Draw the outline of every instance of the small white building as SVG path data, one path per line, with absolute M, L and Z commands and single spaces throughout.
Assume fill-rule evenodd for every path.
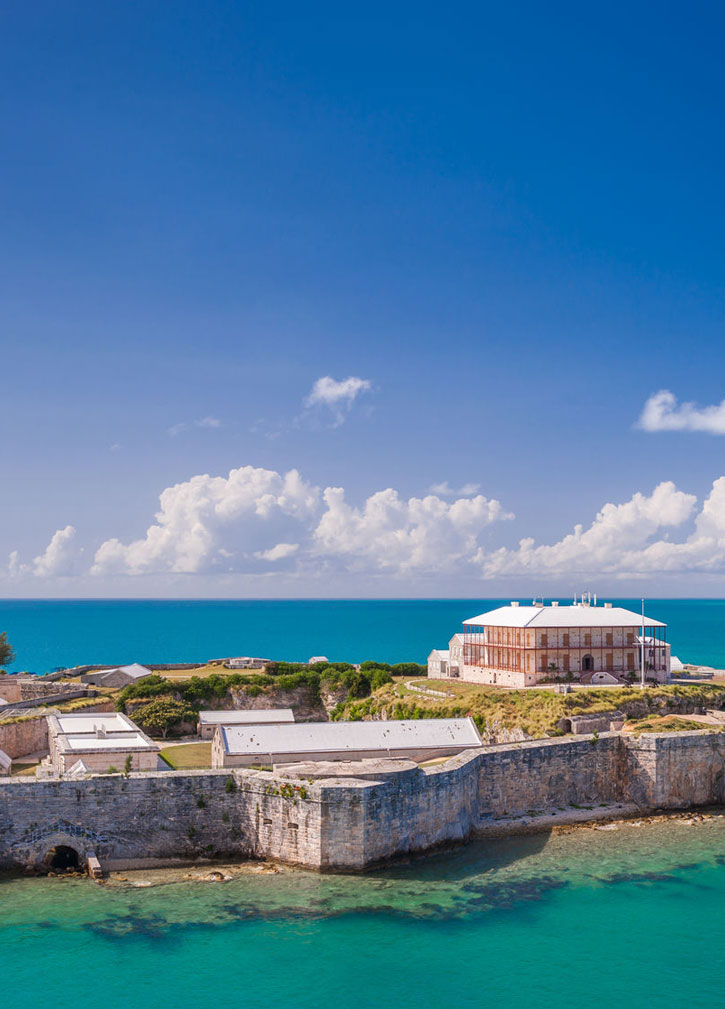
M 294 723 L 294 711 L 288 707 L 283 709 L 257 709 L 237 710 L 199 711 L 198 734 L 203 739 L 212 739 L 217 726 L 222 725 L 232 726 L 238 725 L 278 724 Z
M 308 660 L 308 665 L 312 665 L 323 662 L 327 663 L 330 661 L 327 656 L 313 656 Z
M 449 671 L 450 663 L 450 651 L 447 649 L 433 649 L 429 655 L 427 661 L 427 675 L 431 678 L 440 678 L 447 677 L 451 675 Z
M 50 752 L 48 761 L 53 774 L 61 777 L 73 770 L 78 774 L 76 766 L 81 761 L 86 773 L 107 773 L 113 768 L 120 772 L 125 770 L 127 760 L 130 756 L 130 771 L 154 770 L 158 768 L 160 747 L 123 713 L 104 714 L 81 712 L 47 716 Z
M 259 668 L 263 667 L 269 663 L 269 659 L 245 656 L 227 658 L 223 664 L 228 668 L 234 669 L 251 668 Z
M 398 757 L 422 760 L 453 755 L 483 745 L 474 720 L 470 718 L 298 723 L 284 725 L 244 726 L 217 726 L 212 745 L 212 768 L 293 763 L 303 761 L 357 760 L 384 757 Z
M 464 662 L 464 635 L 456 632 L 450 640 L 448 649 L 442 650 L 433 650 L 430 654 L 427 661 L 429 678 L 460 678 Z
M 128 665 L 99 670 L 81 675 L 82 682 L 100 686 L 119 688 L 124 687 L 153 675 L 152 670 L 136 662 Z

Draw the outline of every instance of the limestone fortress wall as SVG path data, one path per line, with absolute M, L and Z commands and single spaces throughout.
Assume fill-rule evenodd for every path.
M 526 817 L 531 824 L 543 826 L 562 809 L 582 818 L 616 813 L 616 805 L 643 812 L 724 803 L 725 733 L 698 732 L 630 737 L 609 732 L 600 736 L 544 740 L 494 746 L 462 754 L 432 769 L 411 768 L 373 780 L 351 779 L 293 780 L 270 773 L 249 770 L 147 773 L 124 776 L 99 776 L 78 781 L 12 779 L 0 784 L 0 866 L 11 869 L 39 863 L 56 844 L 73 846 L 83 859 L 94 852 L 104 864 L 213 857 L 262 857 L 313 868 L 358 871 L 389 859 L 494 831 L 505 832 L 516 818 Z

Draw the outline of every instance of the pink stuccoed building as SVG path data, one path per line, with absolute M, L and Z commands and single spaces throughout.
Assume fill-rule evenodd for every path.
M 525 687 L 558 680 L 572 680 L 592 685 L 624 683 L 640 678 L 642 631 L 644 626 L 645 679 L 667 682 L 670 676 L 670 647 L 666 640 L 666 624 L 607 602 L 600 606 L 586 602 L 562 606 L 556 602 L 526 606 L 513 602 L 464 621 L 462 635 L 455 635 L 447 652 L 434 650 L 429 658 L 428 675 L 432 678 L 459 678 L 466 681 L 511 687 Z

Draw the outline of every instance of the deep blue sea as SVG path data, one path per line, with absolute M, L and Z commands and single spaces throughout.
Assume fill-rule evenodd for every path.
M 70 601 L 0 600 L 0 631 L 6 630 L 18 656 L 11 669 L 43 673 L 60 666 L 90 663 L 109 664 L 197 661 L 232 655 L 251 655 L 291 661 L 307 661 L 312 655 L 324 655 L 332 660 L 358 662 L 369 659 L 424 662 L 432 648 L 444 648 L 463 620 L 509 600 L 444 600 L 171 601 Z M 668 638 L 675 654 L 685 661 L 725 668 L 725 600 L 647 600 L 646 614 L 668 623 Z M 612 600 L 639 612 L 640 600 Z
M 306 872 L 254 873 L 223 884 L 188 881 L 149 887 L 99 885 L 85 880 L 0 878 L 0 950 L 2 1006 L 44 1009 L 49 1005 L 99 1009 L 157 1006 L 172 1009 L 412 1009 L 553 1009 L 572 1004 L 659 1009 L 711 1009 L 721 1004 L 725 957 L 725 821 L 718 816 L 699 823 L 677 820 L 655 825 L 629 824 L 475 843 L 452 854 L 430 856 L 363 876 L 316 875 Z M 148 882 L 140 872 L 134 882 Z

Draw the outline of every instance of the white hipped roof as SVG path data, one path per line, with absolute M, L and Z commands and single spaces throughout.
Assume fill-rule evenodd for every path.
M 140 679 L 148 676 L 153 675 L 152 670 L 138 663 L 131 664 L 117 667 L 101 671 L 104 675 L 121 671 L 133 679 Z
M 204 711 L 199 712 L 199 724 L 214 724 L 227 725 L 244 724 L 248 725 L 270 723 L 291 723 L 295 722 L 293 709 L 289 708 L 282 709 L 263 709 Z
M 472 718 L 434 719 L 344 722 L 300 723 L 288 725 L 245 727 L 221 727 L 222 741 L 227 754 L 264 756 L 289 753 L 343 752 L 378 750 L 385 752 L 406 749 L 432 749 L 458 746 L 462 749 L 482 746 L 481 738 Z
M 524 606 L 512 605 L 500 607 L 463 621 L 465 626 L 491 626 L 520 628 L 529 627 L 541 628 L 586 627 L 642 627 L 642 615 L 621 607 L 598 606 L 577 604 L 564 606 Z M 644 627 L 666 627 L 662 622 L 645 616 Z

